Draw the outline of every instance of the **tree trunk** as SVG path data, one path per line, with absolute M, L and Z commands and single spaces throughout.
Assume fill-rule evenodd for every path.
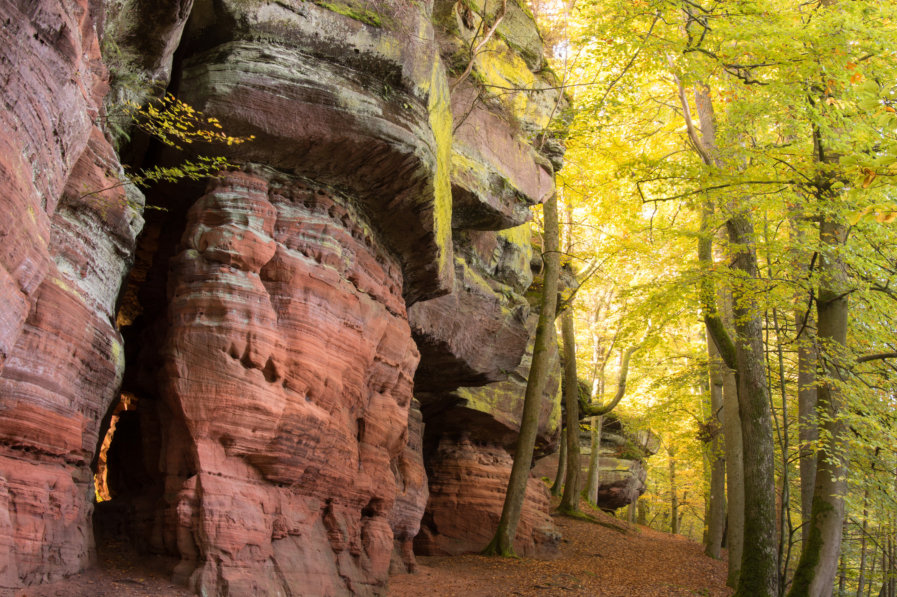
M 840 572 L 838 580 L 838 596 L 844 595 L 845 591 L 846 583 L 846 563 L 843 554 L 840 557 Z
M 778 597 L 774 448 L 770 404 L 765 372 L 762 324 L 756 305 L 749 292 L 735 294 L 733 310 L 736 340 L 735 344 L 738 379 L 738 396 L 744 452 L 743 468 L 744 480 L 744 544 L 751 549 L 743 549 L 740 574 L 736 593 L 736 597 Z M 735 249 L 733 268 L 744 275 L 747 281 L 757 280 L 759 276 L 753 228 L 748 216 L 744 212 L 733 214 L 726 223 L 730 242 Z
M 578 381 L 576 367 L 575 333 L 572 309 L 570 305 L 562 312 L 562 334 L 564 354 L 564 396 L 566 411 L 567 441 L 567 470 L 562 499 L 558 511 L 569 513 L 578 511 L 579 499 L 580 450 L 579 435 L 579 418 Z
M 871 593 L 872 588 L 875 576 L 876 568 L 878 560 L 876 551 L 877 543 L 873 540 L 872 546 L 872 550 L 870 555 L 870 559 L 872 563 L 868 576 L 868 581 L 866 584 L 866 596 L 868 597 Z M 863 595 L 858 592 L 858 597 L 864 597 Z
M 670 496 L 671 494 L 670 503 L 671 531 L 674 535 L 679 534 L 679 514 L 678 512 L 679 506 L 676 479 L 675 454 L 674 450 L 668 450 L 669 458 Z
M 555 479 L 550 491 L 552 496 L 560 496 L 566 471 L 566 447 L 567 443 L 566 436 L 566 426 L 562 425 L 560 431 L 558 460 L 557 471 Z
M 864 494 L 864 510 L 863 515 L 864 517 L 861 529 L 861 549 L 859 569 L 859 575 L 857 589 L 857 597 L 862 597 L 865 583 L 865 572 L 867 553 L 867 543 L 868 521 L 866 518 L 868 513 L 865 507 L 865 502 L 868 495 L 868 489 Z
M 543 391 L 549 374 L 549 358 L 551 344 L 557 340 L 554 327 L 559 271 L 557 198 L 554 193 L 543 205 L 545 231 L 544 236 L 543 259 L 545 266 L 543 274 L 543 293 L 530 370 L 527 382 L 521 426 L 516 445 L 514 460 L 500 519 L 495 535 L 484 551 L 485 554 L 508 556 L 514 555 L 513 543 L 520 517 L 531 467 Z
M 706 423 L 708 436 L 705 443 L 710 470 L 709 498 L 707 502 L 707 518 L 705 542 L 705 554 L 715 559 L 720 559 L 726 514 L 726 478 L 725 441 L 721 418 L 723 407 L 723 384 L 722 365 L 716 347 L 708 332 L 707 341 L 709 360 L 710 400 L 710 415 Z
M 798 406 L 800 451 L 799 456 L 801 500 L 801 544 L 806 545 L 808 535 L 817 463 L 815 446 L 818 439 L 818 430 L 816 418 L 817 397 L 816 378 L 816 351 L 814 343 L 815 329 L 815 318 L 808 316 L 806 326 L 798 345 Z M 803 313 L 798 313 L 797 320 L 798 327 L 803 324 Z
M 743 547 L 744 527 L 744 486 L 743 463 L 743 447 L 741 431 L 741 420 L 738 406 L 737 385 L 734 372 L 726 367 L 723 371 L 723 421 L 726 456 L 727 508 L 727 520 L 726 539 L 728 554 L 728 567 L 727 586 L 736 587 L 740 571 Z
M 762 326 L 752 289 L 746 292 L 733 292 L 734 303 L 735 343 L 730 342 L 719 318 L 713 310 L 705 310 L 705 322 L 726 364 L 737 372 L 739 409 L 745 457 L 743 461 L 744 491 L 744 544 L 751 548 L 743 550 L 736 597 L 778 597 L 774 449 L 770 404 L 765 372 Z M 681 82 L 677 80 L 686 129 L 693 147 L 708 166 L 734 171 L 738 169 L 725 163 L 716 144 L 716 121 L 709 88 L 705 85 L 697 85 L 694 98 L 700 125 L 700 135 L 691 116 L 690 106 Z M 740 282 L 748 284 L 759 278 L 754 230 L 746 207 L 735 202 L 731 205 L 726 227 L 733 252 L 733 269 L 740 273 Z M 703 234 L 699 246 L 699 257 L 706 262 L 710 243 L 705 226 L 701 226 Z M 702 301 L 706 304 L 715 298 L 704 283 Z
M 603 420 L 603 416 L 599 415 L 590 417 L 591 437 L 591 450 L 588 467 L 587 488 L 587 496 L 589 501 L 597 506 L 598 492 L 600 485 L 600 451 Z
M 820 444 L 812 505 L 809 535 L 803 548 L 789 597 L 826 597 L 831 595 L 840 551 L 845 510 L 844 497 L 847 492 L 847 461 L 843 449 L 847 428 L 841 413 L 844 408 L 844 399 L 837 382 L 844 377 L 844 369 L 839 362 L 846 341 L 848 310 L 846 267 L 837 252 L 846 238 L 846 227 L 824 219 L 820 224 L 820 238 L 826 249 L 819 259 L 820 283 L 817 302 L 819 357 L 823 364 L 825 376 L 818 386 L 818 408 L 824 415 L 820 436 L 825 438 Z
M 795 309 L 794 318 L 797 337 L 798 361 L 798 425 L 801 508 L 801 544 L 805 545 L 808 534 L 816 470 L 816 443 L 818 439 L 818 430 L 816 417 L 817 395 L 815 382 L 817 361 L 816 350 L 816 327 L 815 318 L 811 312 L 813 294 L 804 289 L 795 294 Z M 791 219 L 791 229 L 790 240 L 793 248 L 789 249 L 793 281 L 798 282 L 807 278 L 811 256 L 805 245 L 807 244 L 798 212 Z

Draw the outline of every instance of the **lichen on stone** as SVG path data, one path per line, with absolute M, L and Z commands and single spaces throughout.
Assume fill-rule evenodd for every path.
M 310 0 L 315 4 L 321 7 L 336 13 L 353 19 L 368 25 L 376 27 L 384 27 L 384 17 L 380 12 L 366 7 L 367 2 L 350 2 L 340 1 Z

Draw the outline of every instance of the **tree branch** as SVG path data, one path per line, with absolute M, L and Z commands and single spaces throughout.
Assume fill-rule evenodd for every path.
M 857 362 L 858 364 L 872 361 L 888 359 L 897 358 L 897 352 L 886 352 L 882 353 L 876 353 L 862 356 L 857 358 Z
M 502 4 L 501 8 L 498 12 L 492 25 L 487 31 L 482 39 L 473 48 L 471 52 L 471 58 L 462 74 L 450 85 L 450 94 L 454 92 L 458 85 L 467 78 L 472 70 L 477 56 L 485 45 L 491 39 L 504 17 L 506 12 L 507 4 L 507 0 L 502 0 Z M 483 18 L 485 21 L 485 13 Z

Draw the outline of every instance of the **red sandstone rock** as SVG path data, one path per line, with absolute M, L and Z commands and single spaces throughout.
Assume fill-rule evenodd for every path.
M 179 223 L 180 206 L 201 195 L 188 185 L 169 187 L 173 226 L 145 240 L 150 255 L 121 321 L 143 333 L 129 335 L 128 356 L 141 359 L 126 383 L 140 390 L 137 411 L 122 428 L 141 435 L 113 439 L 130 471 L 114 481 L 140 545 L 181 556 L 174 577 L 205 593 L 223 595 L 382 593 L 393 551 L 406 569 L 414 566 L 411 548 L 428 497 L 419 411 L 410 407 L 417 355 L 405 306 L 448 293 L 455 281 L 450 185 L 476 195 L 477 205 L 458 217 L 457 224 L 479 228 L 511 225 L 527 217 L 520 205 L 539 201 L 547 191 L 540 159 L 490 114 L 477 112 L 471 122 L 495 137 L 495 148 L 479 147 L 485 138 L 467 130 L 456 149 L 484 163 L 485 180 L 474 180 L 451 167 L 452 129 L 445 71 L 437 56 L 428 3 L 378 2 L 379 28 L 310 3 L 253 3 L 225 0 L 199 9 L 179 50 L 186 66 L 179 79 L 184 98 L 220 117 L 232 133 L 258 136 L 227 155 L 252 163 L 212 184 Z M 4 110 L 0 111 L 0 240 L 0 505 L 0 591 L 76 573 L 92 559 L 92 462 L 123 375 L 122 341 L 114 322 L 120 282 L 134 253 L 141 197 L 117 186 L 120 161 L 97 127 L 107 80 L 95 31 L 103 20 L 97 2 L 39 0 L 0 4 L 0 73 Z M 434 342 L 451 354 L 428 354 L 433 389 L 499 380 L 519 364 L 527 338 L 523 292 L 529 283 L 528 250 L 505 235 L 457 230 L 461 291 L 429 306 Z M 429 516 L 445 529 L 433 545 L 476 543 L 492 518 L 511 464 L 506 450 L 516 432 L 513 400 L 484 411 L 466 403 L 431 434 L 437 445 L 435 495 Z M 120 36 L 153 78 L 164 82 L 192 2 L 137 2 L 128 3 L 119 23 L 157 13 L 158 40 Z M 547 500 L 534 484 L 527 498 L 520 551 L 547 549 L 555 539 L 545 523 Z M 502 438 L 487 446 L 455 445 L 447 423 L 464 421 L 474 437 L 501 428 Z M 454 495 L 479 505 L 470 516 L 481 524 L 470 528 L 449 507 Z M 468 471 L 488 489 L 481 503 L 476 485 L 445 482 L 452 470 Z M 499 198 L 478 182 L 508 178 Z M 469 312 L 490 323 L 472 335 Z M 458 366 L 435 380 L 441 358 Z M 551 423 L 544 423 L 541 437 L 550 442 Z M 482 342 L 485 330 L 500 343 Z
M 398 493 L 390 462 L 403 462 L 413 373 L 418 357 L 405 316 L 400 269 L 344 198 L 293 179 L 232 173 L 210 186 L 209 192 L 193 206 L 169 286 L 171 295 L 163 388 L 170 409 L 184 417 L 197 475 L 185 478 L 179 503 L 178 548 L 184 561 L 180 569 L 196 590 L 216 594 L 263 594 L 304 590 L 311 577 L 323 591 L 369 593 L 385 583 L 394 540 L 389 518 Z M 416 523 L 407 520 L 397 525 L 407 535 Z M 419 494 L 421 481 L 408 474 Z
M 544 201 L 554 189 L 552 171 L 547 161 L 538 157 L 534 148 L 519 137 L 507 121 L 507 117 L 486 108 L 480 96 L 481 92 L 466 81 L 452 94 L 452 109 L 457 123 L 453 143 L 453 226 L 458 229 L 496 230 L 521 225 L 531 218 L 529 207 Z
M 391 465 L 396 478 L 396 501 L 390 516 L 390 522 L 395 542 L 393 557 L 396 571 L 411 572 L 416 571 L 416 562 L 414 557 L 413 542 L 420 529 L 420 524 L 428 501 L 429 493 L 428 482 L 423 460 L 422 445 L 424 427 L 419 405 L 415 399 L 409 412 L 408 439 L 404 450 Z
M 393 1 L 377 3 L 372 16 L 393 23 L 389 28 L 376 27 L 308 2 L 288 7 L 285 3 L 261 7 L 236 0 L 224 0 L 195 16 L 186 37 L 216 41 L 212 48 L 200 42 L 188 47 L 180 89 L 181 98 L 217 118 L 234 134 L 256 136 L 254 142 L 222 150 L 237 159 L 260 163 L 349 189 L 366 206 L 388 247 L 399 255 L 404 269 L 405 299 L 410 303 L 448 293 L 452 283 L 450 160 L 451 156 L 451 118 L 447 83 L 424 6 Z
M 507 380 L 478 387 L 461 387 L 452 392 L 418 393 L 428 425 L 425 455 L 430 487 L 430 498 L 415 547 L 421 554 L 456 554 L 480 550 L 486 546 L 496 529 L 512 464 L 512 456 L 519 428 L 533 341 L 532 336 L 526 353 Z M 531 481 L 524 504 L 526 524 L 521 523 L 515 539 L 515 549 L 520 553 L 544 555 L 556 550 L 558 538 L 548 513 L 548 500 L 543 484 L 535 476 Z M 561 373 L 559 356 L 555 350 L 551 358 L 551 374 L 543 394 L 536 448 L 537 455 L 553 450 L 556 445 L 560 412 L 559 398 Z M 537 315 L 534 311 L 528 319 L 528 330 L 535 327 Z
M 428 469 L 430 485 L 430 501 L 415 546 L 419 553 L 429 555 L 451 555 L 481 551 L 491 540 L 497 527 L 513 460 L 506 450 L 500 447 L 474 443 L 463 437 L 457 438 L 447 437 L 441 440 L 434 453 L 428 455 Z M 560 537 L 548 515 L 549 497 L 547 489 L 539 479 L 530 478 L 514 545 L 517 555 L 545 555 L 556 550 Z
M 33 3 L 0 3 L 0 36 L 3 109 L 0 113 L 0 206 L 4 215 L 0 222 L 0 293 L 4 307 L 0 320 L 0 576 L 0 590 L 58 578 L 81 570 L 90 561 L 93 548 L 91 523 L 92 489 L 90 462 L 98 440 L 100 422 L 120 382 L 123 363 L 120 337 L 112 325 L 113 308 L 141 221 L 122 188 L 87 196 L 91 192 L 116 184 L 120 166 L 110 146 L 91 122 L 101 114 L 100 102 L 105 91 L 106 71 L 99 59 L 95 13 L 86 1 L 64 3 L 47 0 Z

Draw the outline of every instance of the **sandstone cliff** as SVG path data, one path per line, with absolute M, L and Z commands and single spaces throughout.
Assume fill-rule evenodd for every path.
M 88 567 L 94 551 L 93 524 L 101 525 L 113 505 L 126 513 L 127 532 L 143 550 L 177 556 L 176 579 L 204 595 L 363 595 L 384 593 L 390 565 L 414 567 L 413 541 L 428 554 L 481 549 L 501 506 L 522 399 L 533 317 L 529 208 L 553 193 L 552 173 L 560 164 L 560 147 L 544 134 L 563 100 L 542 58 L 542 42 L 529 14 L 516 2 L 381 1 L 219 0 L 0 0 L 0 182 L 0 239 L 0 592 L 63 577 Z M 112 145 L 114 112 L 125 100 L 140 101 L 169 92 L 217 119 L 231 134 L 255 137 L 250 143 L 177 152 L 135 132 Z M 210 181 L 159 184 L 142 192 L 121 182 L 123 163 L 135 169 L 175 164 L 203 152 L 224 155 L 237 167 Z M 520 551 L 550 550 L 556 542 L 544 488 L 533 479 L 518 540 Z M 557 436 L 556 380 L 545 393 L 539 450 L 549 450 Z M 474 40 L 500 16 L 499 26 L 483 52 L 470 56 Z

